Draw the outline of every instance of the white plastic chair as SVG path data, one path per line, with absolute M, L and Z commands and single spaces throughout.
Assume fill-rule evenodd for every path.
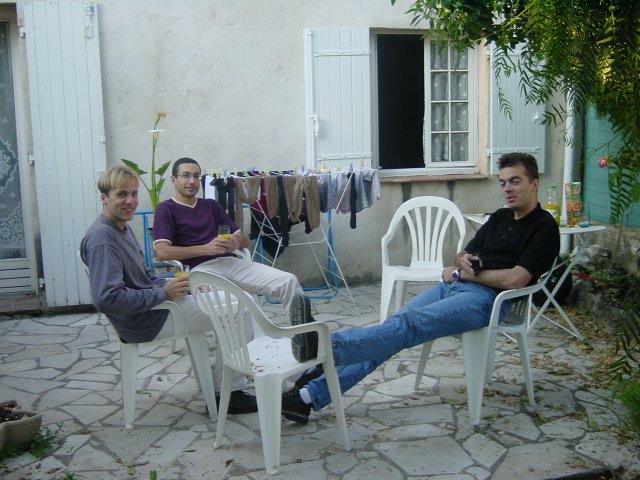
M 134 422 L 139 351 L 141 347 L 145 347 L 172 342 L 171 353 L 175 350 L 175 341 L 181 338 L 185 340 L 194 372 L 204 397 L 210 417 L 215 423 L 217 412 L 211 367 L 208 339 L 205 333 L 189 333 L 181 310 L 177 303 L 170 301 L 164 301 L 152 309 L 156 310 L 165 309 L 170 311 L 167 321 L 174 321 L 174 331 L 185 332 L 168 337 L 140 343 L 126 343 L 120 338 L 121 377 L 124 414 L 124 423 L 125 429 L 132 429 Z M 77 255 L 88 277 L 89 270 L 78 250 Z
M 399 207 L 393 216 L 386 234 L 381 238 L 382 262 L 382 274 L 380 322 L 384 321 L 387 317 L 394 284 L 396 284 L 395 304 L 397 309 L 403 305 L 406 295 L 406 281 L 439 282 L 443 265 L 444 242 L 452 221 L 457 227 L 459 236 L 455 252 L 460 252 L 466 232 L 464 218 L 457 206 L 445 198 L 433 196 L 422 196 L 408 200 Z M 390 242 L 403 225 L 408 227 L 411 245 L 411 260 L 409 266 L 391 265 L 388 251 Z
M 462 339 L 465 374 L 470 422 L 474 425 L 479 424 L 485 383 L 491 379 L 493 371 L 493 360 L 497 334 L 502 333 L 517 340 L 529 402 L 530 405 L 535 405 L 535 400 L 528 345 L 528 327 L 531 317 L 532 295 L 544 287 L 549 277 L 547 272 L 536 284 L 519 289 L 514 289 L 503 291 L 496 296 L 492 309 L 488 327 L 462 333 Z M 419 386 L 433 342 L 427 342 L 423 346 L 418 366 L 414 388 L 418 390 Z M 505 300 L 512 300 L 511 306 L 506 315 L 502 324 L 498 323 L 501 306 Z
M 265 468 L 271 475 L 278 470 L 280 459 L 281 416 L 281 397 L 284 380 L 322 363 L 345 449 L 350 450 L 341 392 L 333 359 L 329 328 L 326 324 L 319 322 L 287 327 L 275 326 L 256 303 L 253 297 L 225 278 L 211 273 L 195 271 L 190 274 L 190 288 L 200 308 L 211 318 L 223 359 L 224 367 L 215 447 L 222 445 L 234 371 L 253 376 L 255 384 Z M 307 332 L 318 332 L 318 356 L 301 364 L 295 360 L 291 352 L 291 336 Z M 245 311 L 252 316 L 256 325 L 256 330 L 265 333 L 248 342 L 245 337 L 244 320 Z M 238 300 L 238 308 L 229 307 L 230 301 L 235 296 Z

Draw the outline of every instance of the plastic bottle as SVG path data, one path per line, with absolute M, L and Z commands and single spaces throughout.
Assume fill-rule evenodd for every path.
M 547 190 L 547 198 L 543 208 L 551 214 L 554 218 L 559 225 L 560 223 L 560 205 L 558 199 L 557 190 L 557 186 L 550 186 Z

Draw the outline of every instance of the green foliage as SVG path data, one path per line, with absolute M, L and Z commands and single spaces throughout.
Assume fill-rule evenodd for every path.
M 620 322 L 616 336 L 616 359 L 610 363 L 607 367 L 611 382 L 616 386 L 614 394 L 627 409 L 627 424 L 636 434 L 640 434 L 640 315 L 640 273 L 622 273 L 618 275 L 612 275 L 606 271 L 604 275 L 596 275 L 592 277 L 594 284 L 610 304 L 621 308 L 625 313 Z
M 17 446 L 9 441 L 0 453 L 0 459 L 11 458 L 17 457 L 25 453 L 29 453 L 37 458 L 43 458 L 54 446 L 56 442 L 58 434 L 62 428 L 62 424 L 58 423 L 56 431 L 52 431 L 47 427 L 42 427 L 31 442 L 22 446 Z
M 163 163 L 160 167 L 156 169 L 155 165 L 156 149 L 159 135 L 163 130 L 157 129 L 160 120 L 167 115 L 163 112 L 157 113 L 153 129 L 150 133 L 152 133 L 152 144 L 151 169 L 149 185 L 142 176 L 148 173 L 141 168 L 137 163 L 127 159 L 120 159 L 124 164 L 134 170 L 141 180 L 149 196 L 152 210 L 155 210 L 160 200 L 160 196 L 165 180 L 164 175 L 170 165 L 170 161 Z
M 616 153 L 609 155 L 609 183 L 611 195 L 611 223 L 620 223 L 624 215 L 640 198 L 640 48 L 640 19 L 637 2 L 632 0 L 416 0 L 406 12 L 412 16 L 412 26 L 425 24 L 428 28 L 444 36 L 458 49 L 467 49 L 483 42 L 493 43 L 498 51 L 493 60 L 493 68 L 508 75 L 516 73 L 520 75 L 520 85 L 528 102 L 550 105 L 544 116 L 545 123 L 561 124 L 569 114 L 581 113 L 590 105 L 594 106 L 597 116 L 608 119 L 623 147 Z M 559 94 L 570 100 L 567 107 L 555 103 Z M 509 107 L 500 102 L 508 115 Z M 512 55 L 516 50 L 521 54 L 517 57 Z
M 636 380 L 634 383 L 630 383 L 625 386 L 619 394 L 619 398 L 621 402 L 627 409 L 627 423 L 630 429 L 631 429 L 635 432 L 640 433 L 640 381 Z

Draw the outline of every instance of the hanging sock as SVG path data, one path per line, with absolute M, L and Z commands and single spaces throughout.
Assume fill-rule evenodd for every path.
M 356 222 L 357 200 L 357 194 L 355 180 L 356 180 L 354 172 L 349 172 L 348 176 L 350 183 L 350 227 L 355 230 L 356 226 Z
M 277 181 L 278 190 L 279 208 L 278 212 L 280 229 L 282 237 L 282 245 L 286 247 L 289 243 L 289 234 L 291 225 L 290 224 L 288 216 L 288 209 L 285 196 L 285 192 L 283 182 L 283 177 L 280 175 L 276 177 Z

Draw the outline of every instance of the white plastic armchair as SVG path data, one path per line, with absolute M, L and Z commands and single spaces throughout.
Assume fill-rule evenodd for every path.
M 126 429 L 132 429 L 134 424 L 136 396 L 136 387 L 138 368 L 138 360 L 141 348 L 172 342 L 171 353 L 175 352 L 175 342 L 179 339 L 184 339 L 186 343 L 194 373 L 203 394 L 210 418 L 215 421 L 217 413 L 211 366 L 208 340 L 205 333 L 190 333 L 181 310 L 177 303 L 170 301 L 164 301 L 152 309 L 157 310 L 165 309 L 170 311 L 167 321 L 173 321 L 175 335 L 140 343 L 128 343 L 120 338 L 121 379 L 124 415 L 124 425 Z M 89 276 L 89 269 L 78 251 L 77 256 L 88 278 Z
M 393 216 L 386 234 L 381 238 L 382 262 L 382 274 L 380 323 L 387 318 L 394 283 L 396 287 L 395 303 L 397 311 L 405 301 L 407 281 L 436 282 L 440 280 L 443 266 L 443 258 L 445 243 L 450 225 L 456 224 L 459 236 L 455 252 L 460 252 L 466 232 L 464 218 L 461 212 L 454 203 L 445 198 L 433 196 L 421 196 L 406 201 L 399 207 Z M 408 227 L 411 251 L 411 260 L 408 266 L 390 265 L 389 252 L 389 243 L 403 226 Z
M 190 274 L 190 288 L 200 308 L 212 321 L 222 355 L 224 366 L 215 447 L 222 445 L 234 371 L 254 377 L 265 466 L 268 473 L 275 473 L 280 466 L 281 400 L 283 381 L 300 373 L 315 365 L 322 363 L 345 450 L 350 450 L 341 393 L 333 359 L 329 328 L 325 323 L 317 322 L 283 328 L 272 323 L 250 295 L 228 280 L 216 274 L 195 271 Z M 307 332 L 318 332 L 318 354 L 316 358 L 302 363 L 297 362 L 291 352 L 291 336 Z M 247 311 L 264 334 L 247 343 L 245 335 L 244 315 Z M 234 296 L 238 300 L 237 308 L 230 305 Z
M 534 389 L 530 361 L 527 332 L 529 323 L 531 319 L 532 295 L 544 287 L 549 277 L 547 272 L 538 282 L 533 285 L 522 288 L 503 291 L 496 296 L 492 309 L 488 326 L 483 328 L 463 333 L 462 338 L 465 374 L 467 389 L 468 407 L 470 422 L 474 425 L 479 424 L 483 397 L 484 385 L 491 379 L 493 372 L 493 360 L 497 334 L 502 333 L 517 340 L 526 388 L 530 405 L 535 405 Z M 418 390 L 432 346 L 432 342 L 427 342 L 423 346 L 415 381 L 415 389 Z M 511 305 L 505 316 L 503 323 L 499 323 L 499 317 L 502 306 L 505 301 L 511 301 Z

